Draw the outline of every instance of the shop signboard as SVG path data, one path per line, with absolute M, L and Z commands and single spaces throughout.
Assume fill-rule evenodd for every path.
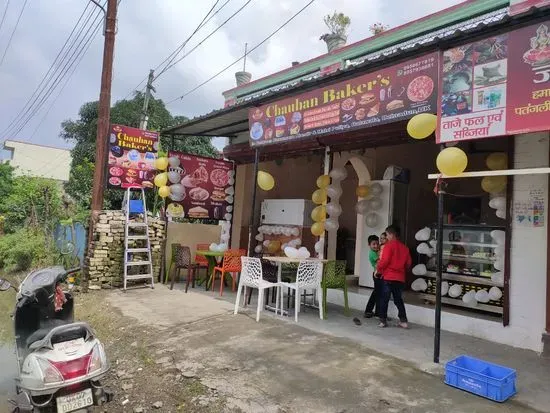
M 319 136 L 346 132 L 408 119 L 419 113 L 435 113 L 437 101 L 437 85 L 439 53 L 433 53 L 348 80 L 249 110 L 250 144 L 254 146 L 276 144 Z
M 179 167 L 169 167 L 167 172 L 176 172 L 182 180 L 178 183 L 183 186 L 183 191 L 176 194 L 172 193 L 167 201 L 167 214 L 174 218 L 194 218 L 224 220 L 231 220 L 234 200 L 234 166 L 232 162 L 219 159 L 202 157 L 174 151 L 169 151 L 168 158 L 175 157 L 179 159 Z
M 548 32 L 548 23 L 542 23 L 444 51 L 442 64 L 440 105 L 437 138 L 438 143 L 443 143 L 502 136 L 550 129 L 550 36 Z
M 121 125 L 111 125 L 111 131 L 109 137 L 109 148 L 107 178 L 107 184 L 109 188 L 124 189 L 129 187 L 144 188 L 153 188 L 153 181 L 155 174 L 155 170 L 154 163 L 157 155 L 159 136 L 157 132 L 149 131 Z

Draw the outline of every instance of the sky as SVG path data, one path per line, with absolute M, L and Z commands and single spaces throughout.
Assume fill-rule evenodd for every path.
M 103 48 L 103 36 L 98 33 L 72 75 L 62 79 L 52 76 L 51 81 L 59 80 L 49 97 L 37 100 L 37 110 L 28 111 L 28 122 L 7 129 L 23 108 L 48 71 L 89 0 L 28 0 L 0 68 L 0 142 L 7 138 L 60 147 L 69 145 L 59 137 L 61 121 L 76 118 L 81 105 L 99 98 Z M 315 0 L 308 8 L 267 42 L 247 57 L 247 70 L 257 79 L 290 66 L 292 61 L 306 61 L 326 52 L 326 45 L 318 39 L 326 30 L 322 17 L 337 10 L 351 17 L 348 44 L 370 36 L 369 25 L 379 22 L 395 27 L 462 2 L 457 0 Z M 130 96 L 151 69 L 156 67 L 192 33 L 216 0 L 120 0 L 113 72 L 112 103 Z M 310 0 L 252 0 L 246 7 L 189 55 L 155 81 L 156 97 L 168 102 L 184 94 L 212 76 L 243 55 L 245 42 L 251 48 L 264 39 Z M 240 62 L 193 93 L 168 105 L 171 114 L 193 118 L 224 106 L 222 92 L 235 86 L 234 72 L 243 69 Z M 248 0 L 230 0 L 222 10 L 195 34 L 183 51 L 188 52 Z M 0 62 L 5 50 L 25 0 L 11 0 L 0 33 Z M 0 19 L 8 1 L 0 0 Z M 217 8 L 226 2 L 220 0 Z

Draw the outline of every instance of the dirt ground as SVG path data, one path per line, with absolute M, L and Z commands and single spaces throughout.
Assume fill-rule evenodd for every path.
M 115 391 L 115 400 L 97 411 L 114 412 L 260 412 L 264 413 L 307 412 L 388 412 L 411 413 L 534 412 L 512 401 L 502 405 L 444 386 L 441 378 L 418 371 L 409 364 L 379 354 L 351 341 L 311 332 L 295 324 L 264 317 L 259 324 L 254 321 L 251 313 L 234 316 L 229 303 L 195 293 L 186 294 L 159 286 L 154 290 L 137 290 L 126 292 L 94 292 L 77 298 L 77 318 L 89 321 L 105 344 L 113 368 L 105 383 Z

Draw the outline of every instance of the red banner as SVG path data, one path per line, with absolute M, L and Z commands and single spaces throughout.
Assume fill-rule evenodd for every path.
M 438 53 L 433 53 L 428 55 L 322 88 L 256 108 L 249 110 L 250 146 L 275 144 L 318 136 L 345 132 L 408 119 L 419 113 L 435 113 L 437 97 Z
M 153 180 L 155 175 L 155 170 L 154 163 L 157 155 L 159 134 L 156 132 L 148 131 L 121 125 L 112 125 L 109 140 L 109 149 L 107 179 L 108 186 L 112 188 L 119 188 L 125 189 L 129 187 L 133 187 L 154 188 Z
M 548 23 L 542 23 L 445 51 L 443 55 L 439 119 L 437 134 L 437 142 L 442 143 L 502 136 L 546 130 L 550 130 L 550 37 Z
M 196 156 L 174 151 L 169 151 L 168 158 L 176 157 L 179 161 L 179 167 L 168 167 L 168 172 L 178 173 L 179 177 L 177 183 L 183 185 L 183 191 L 171 196 L 173 198 L 168 200 L 167 214 L 174 218 L 181 218 L 185 217 L 192 218 L 213 219 L 230 221 L 232 217 L 234 197 L 234 166 L 232 162 L 216 159 Z

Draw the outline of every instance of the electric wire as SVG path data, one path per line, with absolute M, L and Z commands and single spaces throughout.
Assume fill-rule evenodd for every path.
M 170 104 L 178 100 L 181 100 L 216 78 L 223 73 L 239 62 L 270 39 L 287 25 L 311 5 L 316 0 L 310 0 L 306 5 L 287 20 L 267 37 L 259 43 L 252 48 L 245 54 L 212 76 L 189 91 L 180 96 L 173 99 L 167 102 L 166 104 Z
M 15 25 L 10 36 L 7 44 L 1 59 L 0 60 L 0 66 L 2 65 L 4 61 L 8 51 L 11 45 L 13 38 L 18 27 L 22 16 L 27 4 L 28 0 L 25 0 L 19 14 Z
M 0 21 L 0 32 L 1 30 L 3 25 L 6 17 L 10 2 L 10 0 L 7 0 L 2 17 Z

